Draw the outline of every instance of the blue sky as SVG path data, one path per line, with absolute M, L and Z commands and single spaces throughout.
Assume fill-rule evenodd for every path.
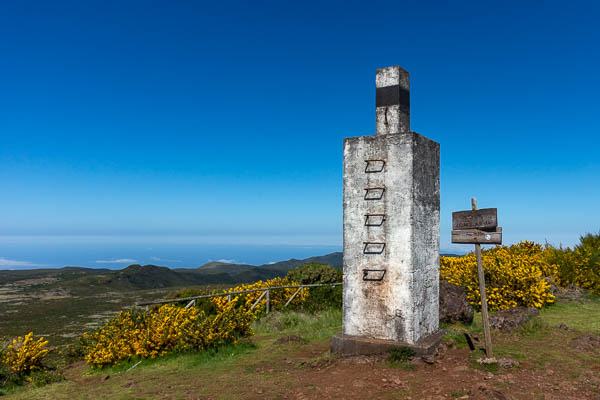
M 19 1 L 0 5 L 0 237 L 30 236 L 34 252 L 35 237 L 137 237 L 197 237 L 206 242 L 320 245 L 342 245 L 342 138 L 374 133 L 375 68 L 399 64 L 411 73 L 412 129 L 441 143 L 441 249 L 461 249 L 450 244 L 451 212 L 470 208 L 470 197 L 477 196 L 480 207 L 498 207 L 506 244 L 527 239 L 572 245 L 582 233 L 599 231 L 600 177 L 600 75 L 597 71 L 600 60 L 600 8 L 595 1 L 433 2 L 293 2 Z

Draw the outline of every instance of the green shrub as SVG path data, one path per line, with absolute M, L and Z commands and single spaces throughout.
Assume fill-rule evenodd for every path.
M 289 280 L 303 284 L 328 283 L 342 282 L 342 271 L 327 264 L 309 263 L 288 271 L 287 276 Z
M 580 243 L 572 249 L 568 248 L 564 249 L 561 247 L 557 248 L 547 245 L 545 254 L 548 262 L 557 266 L 557 272 L 554 281 L 561 286 L 566 286 L 572 284 L 588 290 L 593 294 L 600 295 L 600 233 L 594 234 L 589 233 L 580 237 Z
M 575 265 L 575 259 L 573 250 L 570 248 L 563 248 L 562 246 L 555 248 L 548 244 L 547 243 L 544 252 L 544 257 L 548 264 L 554 267 L 554 274 L 546 274 L 546 276 L 552 278 L 552 282 L 560 286 L 565 286 L 576 281 Z
M 0 397 L 3 393 L 2 390 L 6 385 L 8 383 L 10 372 L 9 368 L 2 363 L 0 363 Z M 0 357 L 2 357 L 2 350 L 0 347 Z
M 308 312 L 313 313 L 331 308 L 336 308 L 341 309 L 342 305 L 343 289 L 341 285 L 332 287 L 332 286 L 315 287 L 310 289 L 310 293 L 305 302 L 296 308 Z
M 301 266 L 289 271 L 287 275 L 288 279 L 301 284 L 319 284 L 336 283 L 342 281 L 342 271 L 326 264 L 311 263 Z M 342 308 L 342 296 L 343 290 L 341 285 L 336 286 L 324 286 L 311 288 L 309 296 L 304 303 L 300 304 L 297 308 L 312 313 L 330 308 Z
M 406 361 L 411 360 L 409 359 L 415 355 L 415 354 L 414 350 L 408 347 L 396 347 L 391 350 L 389 356 L 388 360 L 391 362 L 395 362 Z
M 413 370 L 417 368 L 410 364 L 410 360 L 415 354 L 414 350 L 410 348 L 402 346 L 391 349 L 388 357 L 388 361 L 392 367 L 400 367 L 409 370 Z

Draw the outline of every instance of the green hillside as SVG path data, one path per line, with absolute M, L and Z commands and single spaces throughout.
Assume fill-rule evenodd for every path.
M 318 256 L 300 260 L 292 259 L 275 263 L 262 265 L 261 268 L 265 268 L 274 271 L 279 271 L 287 273 L 290 270 L 302 265 L 311 263 L 328 264 L 334 267 L 338 268 L 342 268 L 342 252 L 335 252 L 322 256 Z
M 285 275 L 287 271 L 301 265 L 314 262 L 328 264 L 339 267 L 341 266 L 342 253 L 334 253 L 323 256 L 313 257 L 301 260 L 293 259 L 286 261 L 258 266 L 243 264 L 232 264 L 220 262 L 210 262 L 194 269 L 179 268 L 173 269 L 163 266 L 134 264 L 120 270 L 68 267 L 53 269 L 9 270 L 0 271 L 0 285 L 9 284 L 18 284 L 23 287 L 46 289 L 51 290 L 66 289 L 72 294 L 88 294 L 115 291 L 119 292 L 196 285 L 229 284 L 248 283 L 260 280 L 266 280 Z
M 249 270 L 256 267 L 256 266 L 244 264 L 236 264 L 214 261 L 212 261 L 201 266 L 195 269 L 183 268 L 178 268 L 173 270 L 184 273 L 194 272 L 195 273 L 210 274 L 214 274 L 225 273 L 229 275 L 233 275 L 241 273 Z
M 233 264 L 221 262 L 210 262 L 195 269 L 188 269 L 180 268 L 173 270 L 179 273 L 186 274 L 193 274 L 201 276 L 205 279 L 211 276 L 219 274 L 229 276 L 231 279 L 221 282 L 209 282 L 212 283 L 244 283 L 270 279 L 280 276 L 285 276 L 288 271 L 299 266 L 310 263 L 315 263 L 328 264 L 338 268 L 342 267 L 342 252 L 337 252 L 322 256 L 312 257 L 305 259 L 292 259 L 275 263 L 265 264 L 259 266 L 255 266 L 244 264 Z

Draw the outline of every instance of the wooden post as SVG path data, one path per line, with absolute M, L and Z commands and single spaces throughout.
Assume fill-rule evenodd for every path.
M 267 293 L 267 291 L 263 291 L 256 301 L 255 302 L 251 307 L 250 310 L 253 310 L 258 304 Z
M 477 263 L 479 286 L 481 301 L 482 320 L 483 324 L 485 344 L 486 356 L 492 359 L 493 355 L 490 330 L 487 306 L 487 301 L 484 271 L 482 263 L 481 246 L 480 244 L 475 244 L 475 248 Z M 477 202 L 476 198 L 472 198 L 472 210 L 477 210 Z
M 268 314 L 270 311 L 270 291 L 268 288 L 266 291 L 266 313 Z
M 185 306 L 186 309 L 192 307 L 190 306 L 195 306 L 196 301 L 197 300 L 193 299 Z
M 301 290 L 303 288 L 298 288 L 288 300 L 285 304 L 284 307 L 287 307 L 292 301 L 295 297 Z

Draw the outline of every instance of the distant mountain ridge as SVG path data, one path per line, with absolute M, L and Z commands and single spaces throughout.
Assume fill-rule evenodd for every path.
M 206 278 L 210 277 L 214 278 L 217 274 L 221 276 L 222 283 L 246 283 L 270 279 L 277 277 L 285 276 L 289 270 L 308 263 L 317 263 L 328 264 L 338 268 L 342 267 L 342 252 L 336 252 L 322 256 L 318 256 L 300 260 L 294 259 L 256 266 L 245 264 L 237 264 L 214 261 L 205 264 L 197 268 L 193 269 L 178 268 L 173 270 L 179 273 L 188 275 L 193 274 L 197 275 L 196 280 L 199 276 Z
M 304 264 L 313 263 L 329 264 L 337 268 L 342 268 L 342 252 L 335 252 L 326 255 L 300 259 L 293 259 L 257 266 L 246 264 L 238 264 L 215 261 L 211 261 L 197 268 L 177 268 L 173 269 L 163 266 L 134 264 L 120 270 L 99 269 L 76 267 L 67 267 L 55 269 L 19 270 L 0 270 L 0 285 L 27 280 L 32 285 L 48 288 L 55 288 L 60 287 L 68 289 L 73 293 L 86 292 L 125 291 L 196 285 L 231 284 L 248 283 L 285 276 L 288 271 Z M 442 256 L 457 256 L 452 254 L 442 254 Z
M 326 263 L 336 267 L 341 267 L 342 252 L 338 252 L 323 256 L 313 257 L 302 260 L 293 259 L 259 266 L 244 264 L 236 264 L 213 261 L 196 268 L 180 268 L 172 269 L 164 266 L 134 264 L 120 270 L 99 269 L 78 267 L 67 267 L 54 269 L 8 270 L 0 270 L 0 285 L 21 281 L 28 280 L 34 285 L 50 288 L 62 287 L 74 292 L 103 292 L 108 290 L 123 291 L 197 285 L 216 284 L 229 284 L 248 283 L 283 276 L 291 269 L 310 262 Z

